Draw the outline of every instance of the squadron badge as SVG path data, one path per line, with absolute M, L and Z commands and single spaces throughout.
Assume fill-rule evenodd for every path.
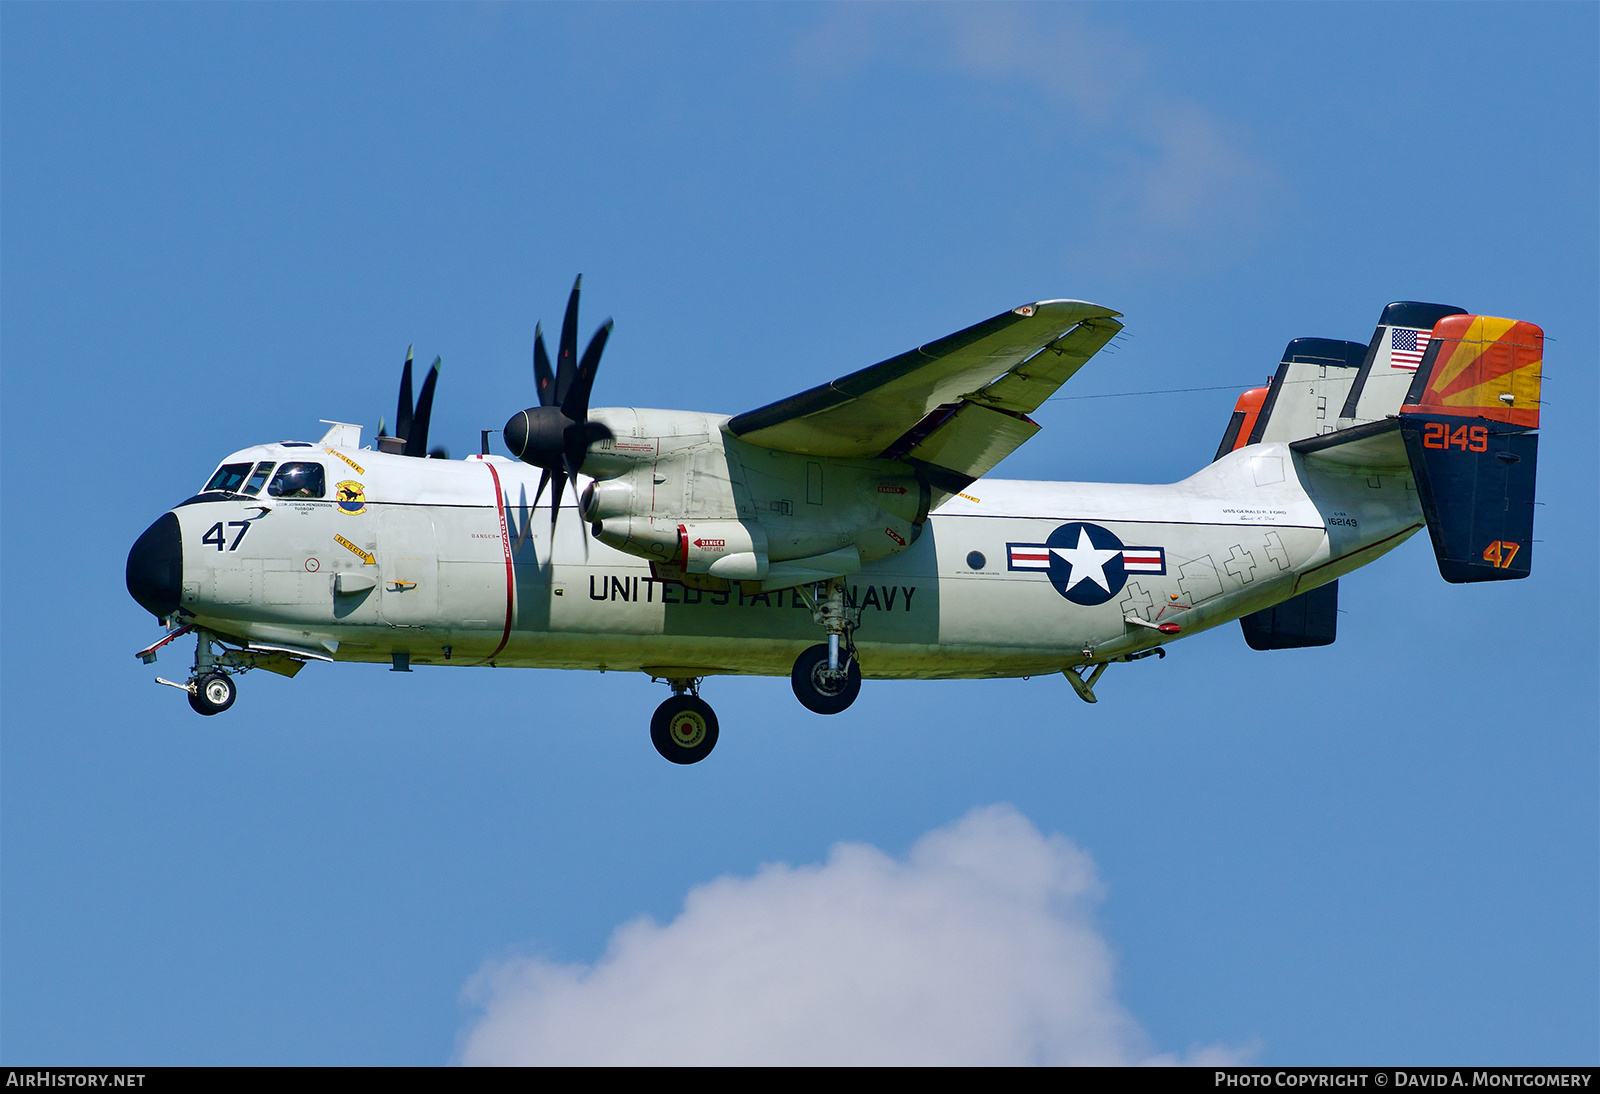
M 347 480 L 336 483 L 337 510 L 342 513 L 353 515 L 362 513 L 366 511 L 366 505 L 363 484 L 357 481 Z

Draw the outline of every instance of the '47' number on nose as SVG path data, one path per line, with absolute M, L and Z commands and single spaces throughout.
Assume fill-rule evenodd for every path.
M 222 522 L 215 523 L 205 534 L 202 538 L 202 542 L 209 545 L 214 545 L 218 551 L 234 551 L 238 549 L 250 526 L 248 521 L 234 521 L 227 524 L 228 528 L 238 528 L 237 534 L 233 536 L 231 543 L 227 543 Z

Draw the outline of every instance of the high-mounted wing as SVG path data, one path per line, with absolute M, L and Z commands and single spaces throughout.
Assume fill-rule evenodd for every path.
M 983 475 L 1040 428 L 1028 416 L 1122 328 L 1115 311 L 1084 301 L 1058 300 L 1024 305 L 946 337 L 805 392 L 733 418 L 728 427 L 735 436 L 764 447 L 817 456 L 895 458 L 926 468 L 935 484 L 954 490 Z

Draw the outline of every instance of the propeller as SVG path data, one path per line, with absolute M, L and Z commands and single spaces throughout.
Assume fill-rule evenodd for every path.
M 408 348 L 402 373 L 398 403 L 395 437 L 388 437 L 385 425 L 380 418 L 379 433 L 379 450 L 409 456 L 448 459 L 448 450 L 441 446 L 427 450 L 427 438 L 435 389 L 443 359 L 437 357 L 424 380 L 419 396 L 413 405 L 412 384 L 414 346 Z
M 554 528 L 567 481 L 576 477 L 592 444 L 613 437 L 611 430 L 602 423 L 588 420 L 589 401 L 597 366 L 614 323 L 608 318 L 592 337 L 581 358 L 576 355 L 577 318 L 582 274 L 574 281 L 565 312 L 554 370 L 542 337 L 542 325 L 536 327 L 533 361 L 536 391 L 540 405 L 519 412 L 507 421 L 502 435 L 509 449 L 519 460 L 544 469 L 533 501 L 536 507 L 547 485 L 552 485 L 552 524 Z

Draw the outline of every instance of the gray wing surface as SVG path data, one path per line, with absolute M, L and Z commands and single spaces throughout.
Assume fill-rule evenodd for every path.
M 819 456 L 893 458 L 924 467 L 936 478 L 963 484 L 981 476 L 1040 428 L 1027 417 L 1122 329 L 1118 312 L 1084 301 L 1056 300 L 1023 306 L 821 386 L 736 417 L 727 424 L 733 434 L 762 447 Z

